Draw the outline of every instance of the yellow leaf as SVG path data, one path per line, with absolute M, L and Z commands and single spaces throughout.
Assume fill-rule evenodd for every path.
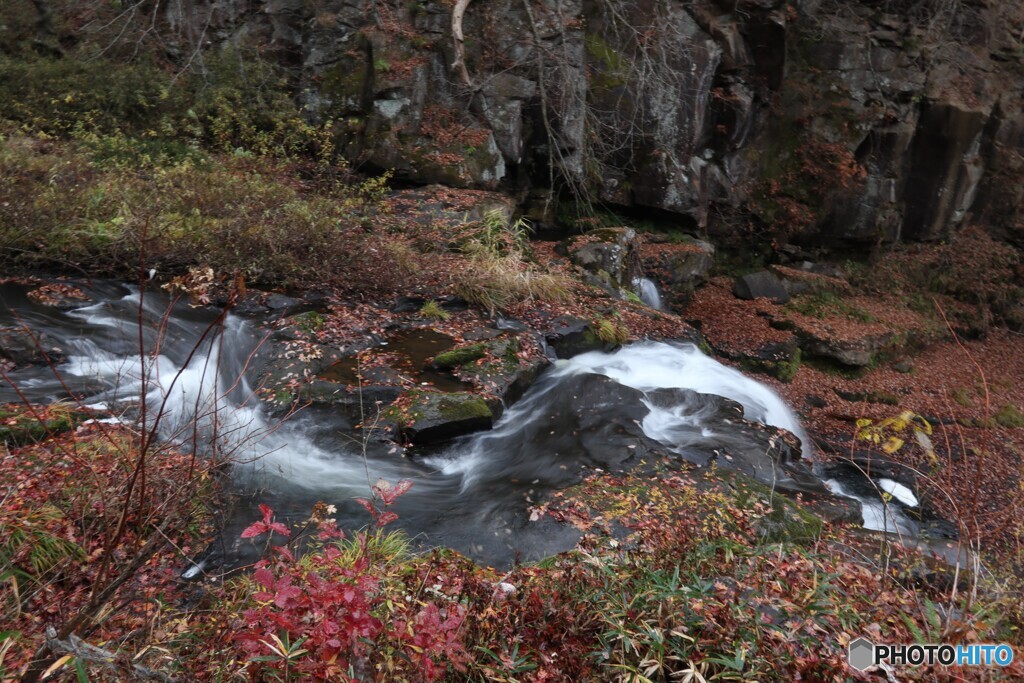
M 901 448 L 905 442 L 901 439 L 892 435 L 882 447 L 882 450 L 888 454 L 892 454 Z
M 860 429 L 868 426 L 872 424 L 872 420 L 864 418 L 856 420 L 856 426 Z
M 73 655 L 64 655 L 55 662 L 43 673 L 42 678 L 44 680 L 50 676 L 66 664 L 73 659 Z

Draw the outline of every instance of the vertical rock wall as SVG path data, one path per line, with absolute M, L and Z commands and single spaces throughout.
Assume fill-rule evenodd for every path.
M 927 0 L 551 0 L 476 0 L 469 5 L 463 26 L 469 84 L 452 70 L 451 5 L 435 1 L 355 0 L 192 1 L 194 21 L 204 22 L 214 42 L 252 41 L 297 69 L 301 101 L 311 118 L 332 122 L 342 151 L 355 165 L 368 170 L 393 169 L 400 180 L 521 191 L 552 186 L 611 205 L 656 209 L 678 217 L 680 224 L 719 237 L 749 237 L 738 229 L 818 242 L 872 245 L 890 240 L 941 240 L 965 220 L 983 220 L 1001 235 L 1021 242 L 1024 117 L 1021 110 L 1024 9 L 992 0 L 963 0 L 949 16 L 936 12 L 951 5 Z M 180 34 L 187 19 L 178 0 L 167 4 L 167 20 Z

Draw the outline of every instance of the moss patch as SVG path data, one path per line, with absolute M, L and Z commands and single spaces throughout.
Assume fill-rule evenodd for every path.
M 0 411 L 0 442 L 19 446 L 38 442 L 73 429 L 85 419 L 84 415 L 56 406 L 37 409 L 36 414 L 16 405 L 8 405 Z
M 486 355 L 487 349 L 483 343 L 478 343 L 453 349 L 440 354 L 435 357 L 432 363 L 433 366 L 440 369 L 453 369 L 467 364 L 480 359 Z
M 742 367 L 749 371 L 762 373 L 776 378 L 784 382 L 789 383 L 795 379 L 801 365 L 802 359 L 801 349 L 797 348 L 789 357 L 777 360 L 771 359 L 745 358 L 741 362 Z
M 440 400 L 437 406 L 438 413 L 443 419 L 453 421 L 480 418 L 489 418 L 493 415 L 485 400 L 467 395 L 462 395 L 457 398 L 447 397 Z
M 868 323 L 876 321 L 875 317 L 860 308 L 848 303 L 834 293 L 830 292 L 820 292 L 798 297 L 787 304 L 788 308 L 809 317 L 823 319 L 833 315 L 839 315 L 858 322 Z

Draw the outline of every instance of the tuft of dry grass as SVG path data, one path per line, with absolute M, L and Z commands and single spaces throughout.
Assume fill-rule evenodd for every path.
M 455 276 L 455 286 L 457 293 L 469 302 L 480 306 L 492 312 L 503 309 L 514 303 L 533 300 L 566 301 L 570 298 L 571 282 L 564 276 L 542 272 L 525 260 L 520 252 L 512 252 L 503 255 L 478 247 L 476 242 L 466 246 L 469 257 L 465 268 Z

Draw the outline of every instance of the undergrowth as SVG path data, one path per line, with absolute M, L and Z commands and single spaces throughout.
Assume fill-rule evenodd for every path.
M 526 223 L 522 219 L 508 224 L 499 210 L 487 214 L 481 222 L 468 224 L 463 230 L 459 248 L 467 256 L 468 264 L 453 276 L 456 292 L 468 301 L 492 312 L 501 310 L 514 303 L 536 299 L 562 302 L 570 297 L 571 285 L 565 277 L 543 271 L 530 260 Z

